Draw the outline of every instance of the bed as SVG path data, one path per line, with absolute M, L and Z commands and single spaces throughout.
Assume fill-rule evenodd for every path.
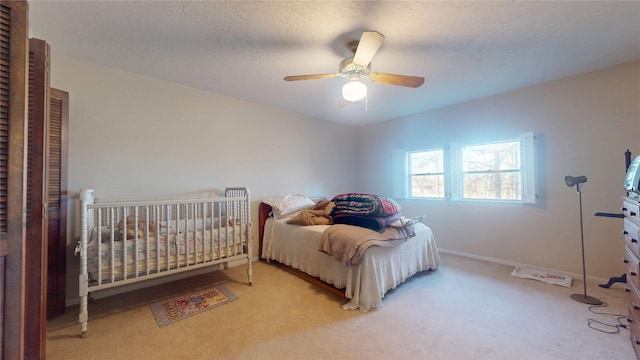
M 278 265 L 311 282 L 348 300 L 342 307 L 347 310 L 359 309 L 364 312 L 382 306 L 382 299 L 387 291 L 395 288 L 418 272 L 436 270 L 440 263 L 440 256 L 431 229 L 421 222 L 415 222 L 414 227 L 415 235 L 394 246 L 371 246 L 363 254 L 357 265 L 349 264 L 345 266 L 344 262 L 319 250 L 325 231 L 332 227 L 345 225 L 293 225 L 287 223 L 296 212 L 290 215 L 278 216 L 272 205 L 262 202 L 259 206 L 259 253 L 261 259 Z
M 86 336 L 88 316 L 88 296 L 92 292 L 211 266 L 224 266 L 225 270 L 230 263 L 247 262 L 248 284 L 252 285 L 251 245 L 250 192 L 246 187 L 225 188 L 224 196 L 202 199 L 177 199 L 169 200 L 96 202 L 93 190 L 89 189 L 80 191 L 80 239 L 75 252 L 80 255 L 79 293 L 80 299 L 79 319 L 82 337 Z

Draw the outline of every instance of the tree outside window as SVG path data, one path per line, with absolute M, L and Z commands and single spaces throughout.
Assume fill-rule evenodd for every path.
M 462 147 L 463 198 L 470 199 L 515 200 L 521 200 L 521 174 L 520 145 L 519 141 L 506 142 Z

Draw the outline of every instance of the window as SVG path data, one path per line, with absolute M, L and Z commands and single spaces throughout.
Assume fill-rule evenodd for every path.
M 445 193 L 444 172 L 444 151 L 441 149 L 436 150 L 413 152 L 408 153 L 408 172 L 410 176 L 410 197 L 425 197 L 444 198 Z
M 512 200 L 521 200 L 521 182 L 520 141 L 510 141 L 506 142 L 462 147 L 462 163 L 463 187 L 462 198 L 469 199 Z
M 533 133 L 527 133 L 520 138 L 483 144 L 461 145 L 452 144 L 439 149 L 411 151 L 393 157 L 404 164 L 404 178 L 400 187 L 396 184 L 394 194 L 410 198 L 425 198 L 449 200 L 484 200 L 502 202 L 533 203 L 537 202 L 535 174 L 535 137 Z

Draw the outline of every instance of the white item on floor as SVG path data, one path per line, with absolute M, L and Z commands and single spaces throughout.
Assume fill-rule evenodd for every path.
M 569 276 L 555 273 L 545 270 L 536 269 L 523 267 L 515 267 L 511 275 L 516 277 L 525 278 L 536 280 L 544 282 L 551 284 L 558 285 L 570 288 L 572 283 L 572 278 Z

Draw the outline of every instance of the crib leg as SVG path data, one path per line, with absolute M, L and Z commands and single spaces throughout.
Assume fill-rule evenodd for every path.
M 88 313 L 87 308 L 87 296 L 82 296 L 80 300 L 80 306 L 79 321 L 81 329 L 81 338 L 86 338 L 87 326 Z
M 79 321 L 81 329 L 81 339 L 86 337 L 88 317 L 88 302 L 87 279 L 87 274 L 81 274 L 79 284 L 80 288 L 79 290 L 80 298 Z

